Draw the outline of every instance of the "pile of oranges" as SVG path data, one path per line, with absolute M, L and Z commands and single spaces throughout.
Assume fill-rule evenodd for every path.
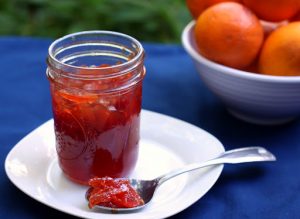
M 195 30 L 195 40 L 201 55 L 215 62 L 234 68 L 268 75 L 287 76 L 300 76 L 300 0 L 186 0 L 187 5 L 192 15 L 196 21 Z

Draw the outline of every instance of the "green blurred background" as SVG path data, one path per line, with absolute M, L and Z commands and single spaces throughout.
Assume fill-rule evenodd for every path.
M 17 35 L 34 36 L 51 37 L 56 38 L 69 33 L 86 30 L 110 30 L 122 32 L 133 36 L 142 41 L 176 43 L 180 42 L 180 37 L 183 27 L 192 19 L 185 4 L 185 0 L 0 0 L 0 35 Z

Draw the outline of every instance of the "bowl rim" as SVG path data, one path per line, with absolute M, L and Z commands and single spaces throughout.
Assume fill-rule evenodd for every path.
M 261 74 L 248 72 L 236 69 L 219 64 L 209 60 L 198 53 L 197 48 L 194 48 L 194 47 L 189 39 L 190 39 L 191 32 L 193 31 L 196 22 L 193 20 L 187 24 L 182 33 L 181 38 L 181 39 L 183 46 L 189 55 L 195 60 L 203 64 L 212 69 L 223 72 L 223 73 L 233 77 L 237 77 L 245 79 L 264 81 L 273 82 L 284 82 L 299 83 L 300 81 L 300 76 L 281 76 L 263 75 Z

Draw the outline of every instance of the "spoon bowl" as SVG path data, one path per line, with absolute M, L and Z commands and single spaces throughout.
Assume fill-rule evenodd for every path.
M 135 211 L 140 209 L 144 207 L 150 203 L 157 189 L 161 184 L 170 179 L 181 174 L 199 169 L 205 167 L 213 165 L 226 164 L 233 164 L 251 162 L 276 161 L 276 158 L 273 154 L 262 147 L 244 147 L 246 148 L 241 148 L 227 151 L 212 159 L 202 162 L 190 164 L 178 169 L 177 169 L 151 180 L 129 179 L 130 184 L 137 192 L 143 200 L 145 204 L 131 208 L 113 208 L 97 205 L 94 207 L 102 210 L 116 212 L 126 212 Z M 86 199 L 88 200 L 92 187 L 86 193 Z

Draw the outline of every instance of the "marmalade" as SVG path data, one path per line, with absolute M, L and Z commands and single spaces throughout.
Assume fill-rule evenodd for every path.
M 94 178 L 89 181 L 89 185 L 92 187 L 88 191 L 87 198 L 89 202 L 89 208 L 92 208 L 97 205 L 113 208 L 131 208 L 139 206 L 144 204 L 143 200 L 135 189 L 131 185 L 128 179 L 115 179 L 108 177 L 102 178 Z
M 86 92 L 82 92 L 82 88 L 86 86 L 91 86 L 97 89 L 104 85 L 96 82 L 89 82 L 81 83 L 65 80 L 62 82 L 69 87 L 77 86 L 78 90 L 70 92 L 59 85 L 55 83 L 51 83 L 52 102 L 53 106 L 53 112 L 55 123 L 55 130 L 57 145 L 57 150 L 60 166 L 66 175 L 75 181 L 85 184 L 91 178 L 97 176 L 103 176 L 118 177 L 127 176 L 136 163 L 138 151 L 141 100 L 142 88 L 141 83 L 137 85 L 134 89 L 121 93 L 106 95 L 97 95 Z M 114 85 L 119 81 L 113 81 Z
M 142 95 L 142 83 L 145 73 L 144 62 L 144 51 L 140 43 L 131 37 L 120 33 L 107 31 L 87 31 L 68 35 L 55 41 L 49 48 L 47 76 L 50 82 L 57 154 L 60 167 L 66 176 L 75 182 L 87 185 L 90 179 L 96 177 L 126 177 L 134 169 L 137 160 L 139 139 L 141 103 Z

